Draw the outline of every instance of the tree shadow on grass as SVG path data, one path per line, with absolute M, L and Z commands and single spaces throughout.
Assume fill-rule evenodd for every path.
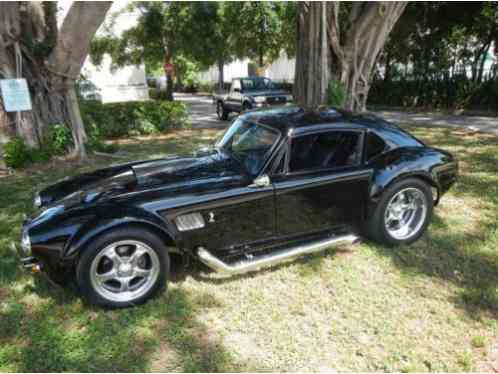
M 66 304 L 59 305 L 50 298 L 49 285 L 38 285 L 45 289 L 39 296 L 29 288 L 14 292 L 4 300 L 4 306 L 0 311 L 0 369 L 25 372 L 47 372 L 66 371 L 89 372 L 130 372 L 156 370 L 162 371 L 217 372 L 235 371 L 245 366 L 237 362 L 217 337 L 211 337 L 208 327 L 197 319 L 201 306 L 206 307 L 220 305 L 211 295 L 200 302 L 185 290 L 177 287 L 141 306 L 122 310 L 103 310 L 85 305 L 74 296 L 66 295 Z M 55 294 L 68 291 L 54 290 Z
M 390 257 L 399 268 L 411 274 L 418 273 L 440 278 L 453 283 L 462 289 L 452 299 L 457 306 L 466 310 L 471 317 L 480 318 L 483 312 L 498 317 L 498 193 L 496 176 L 498 175 L 498 137 L 471 134 L 445 129 L 430 138 L 430 143 L 442 147 L 460 147 L 457 156 L 461 163 L 460 179 L 450 192 L 458 199 L 462 199 L 462 205 L 452 206 L 448 218 L 462 219 L 463 223 L 449 224 L 447 219 L 439 215 L 436 207 L 431 228 L 424 238 L 408 247 L 402 247 L 394 249 L 377 246 L 373 246 L 380 254 Z M 465 206 L 465 199 L 475 201 L 479 206 L 472 212 L 468 212 L 469 207 Z M 467 227 L 467 214 L 477 215 L 472 227 Z M 418 132 L 423 133 L 423 129 L 417 128 Z

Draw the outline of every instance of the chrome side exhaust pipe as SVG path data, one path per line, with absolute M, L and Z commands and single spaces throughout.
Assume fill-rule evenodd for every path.
M 359 237 L 353 234 L 337 236 L 305 244 L 294 246 L 279 250 L 275 252 L 259 256 L 255 255 L 252 259 L 243 260 L 230 264 L 223 261 L 213 255 L 206 249 L 202 247 L 198 247 L 197 254 L 201 262 L 217 272 L 229 274 L 238 274 L 256 270 L 260 268 L 275 265 L 287 260 L 293 259 L 302 255 L 314 253 L 322 251 L 330 247 L 345 244 L 351 244 L 358 241 Z

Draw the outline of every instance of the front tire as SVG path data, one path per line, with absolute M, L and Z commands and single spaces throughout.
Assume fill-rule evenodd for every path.
M 431 220 L 433 208 L 433 204 L 431 188 L 428 184 L 421 180 L 416 178 L 409 178 L 396 182 L 384 191 L 373 213 L 367 221 L 365 229 L 368 236 L 376 241 L 389 246 L 393 246 L 412 243 L 419 239 L 424 233 Z
M 77 265 L 77 280 L 80 291 L 87 301 L 92 304 L 114 308 L 119 308 L 142 304 L 160 291 L 166 288 L 166 279 L 169 273 L 170 260 L 164 243 L 154 234 L 146 230 L 138 228 L 121 228 L 109 232 L 99 237 L 86 248 Z

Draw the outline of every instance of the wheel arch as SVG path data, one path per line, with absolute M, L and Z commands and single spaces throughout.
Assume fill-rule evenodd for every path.
M 111 231 L 125 227 L 136 227 L 144 229 L 158 236 L 168 250 L 168 252 L 183 255 L 183 252 L 178 248 L 178 244 L 175 236 L 164 227 L 152 222 L 143 219 L 133 218 L 125 218 L 127 219 L 106 220 L 102 220 L 95 222 L 90 225 L 85 225 L 74 235 L 70 239 L 66 244 L 63 253 L 64 260 L 73 260 L 79 257 L 89 242 Z
M 404 172 L 393 174 L 386 178 L 385 176 L 379 175 L 374 175 L 370 188 L 365 212 L 364 213 L 364 219 L 368 219 L 373 213 L 378 204 L 383 193 L 393 185 L 403 180 L 410 179 L 417 179 L 426 183 L 433 189 L 435 189 L 436 195 L 434 199 L 434 192 L 433 195 L 434 206 L 438 204 L 441 193 L 440 192 L 440 186 L 434 178 L 431 173 L 421 170 Z

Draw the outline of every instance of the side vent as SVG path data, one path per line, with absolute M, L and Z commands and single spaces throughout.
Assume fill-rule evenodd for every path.
M 205 225 L 205 221 L 200 213 L 193 213 L 179 216 L 175 218 L 175 222 L 178 229 L 180 232 L 203 228 Z

